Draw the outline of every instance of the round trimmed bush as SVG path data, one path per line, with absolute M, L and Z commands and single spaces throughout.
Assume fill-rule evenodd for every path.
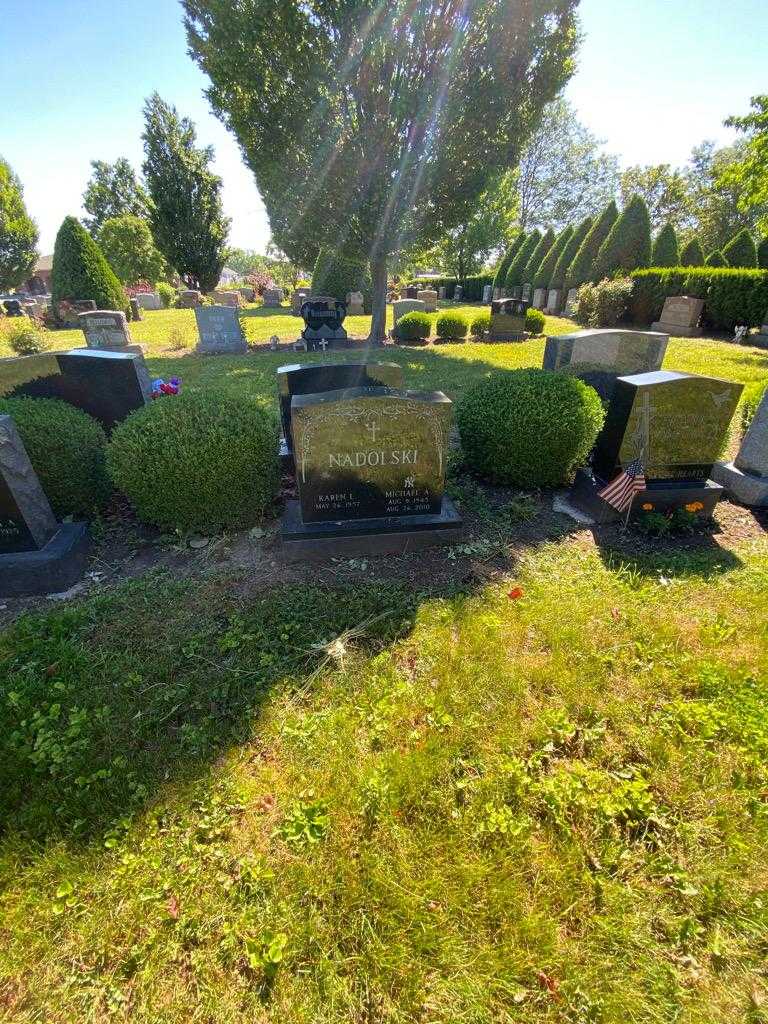
M 42 353 L 50 347 L 49 343 L 43 328 L 39 327 L 34 321 L 26 317 L 8 318 L 4 323 L 0 322 L 0 340 L 5 340 L 11 349 L 16 355 L 23 356 Z
M 432 319 L 426 312 L 414 311 L 404 315 L 398 320 L 395 330 L 396 339 L 401 343 L 418 344 L 424 344 L 429 337 L 432 329 Z
M 486 334 L 490 332 L 491 321 L 491 317 L 490 313 L 484 311 L 474 316 L 470 324 L 470 332 L 473 338 L 478 340 L 482 340 Z
M 162 398 L 128 416 L 113 432 L 108 448 L 107 464 L 114 483 L 132 502 L 140 518 L 157 526 L 185 531 L 247 526 L 258 521 L 277 492 L 279 476 L 277 423 L 272 415 L 247 396 L 211 391 Z
M 525 329 L 529 332 L 537 335 L 542 333 L 545 325 L 545 315 L 541 310 L 531 307 L 526 312 Z
M 112 490 L 106 467 L 105 457 L 107 440 L 104 430 L 96 420 L 81 410 L 58 399 L 18 397 L 0 399 L 0 415 L 7 414 L 12 417 L 36 473 L 55 514 L 60 518 L 67 516 L 91 516 L 104 506 Z
M 574 467 L 586 460 L 604 420 L 604 410 L 597 391 L 575 378 L 541 369 L 530 368 L 495 372 L 469 389 L 457 404 L 456 417 L 463 450 L 468 464 L 479 475 L 501 483 L 528 488 L 564 485 Z
M 169 308 L 175 301 L 177 297 L 177 291 L 169 282 L 161 281 L 156 284 L 155 290 L 159 295 L 164 309 L 165 308 Z
M 468 332 L 469 326 L 468 322 L 465 316 L 457 312 L 445 311 L 438 316 L 436 322 L 436 333 L 439 338 L 447 340 L 457 340 L 465 338 Z

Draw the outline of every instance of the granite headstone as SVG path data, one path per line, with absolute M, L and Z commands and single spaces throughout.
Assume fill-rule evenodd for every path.
M 438 294 L 436 290 L 429 289 L 418 290 L 417 296 L 417 300 L 424 302 L 426 312 L 431 313 L 436 312 L 437 308 Z
M 697 333 L 699 321 L 704 305 L 704 299 L 688 296 L 673 296 L 665 299 L 660 320 L 651 324 L 651 330 L 660 332 L 675 336 L 692 336 Z
M 79 324 L 85 336 L 87 347 L 91 349 L 114 351 L 124 350 L 133 343 L 124 312 L 111 310 L 97 310 L 78 314 Z
M 493 300 L 491 304 L 491 321 L 489 341 L 523 341 L 526 337 L 526 313 L 531 303 L 520 299 L 504 298 Z
M 617 377 L 652 371 L 660 369 L 664 358 L 669 336 L 660 333 L 613 329 L 588 329 L 567 334 L 547 337 L 543 361 L 543 369 L 565 372 L 581 379 L 595 388 L 604 400 L 610 399 Z
M 264 290 L 263 297 L 263 306 L 267 308 L 276 308 L 282 306 L 283 296 L 282 288 L 268 288 Z
M 199 334 L 199 343 L 196 351 L 201 354 L 241 354 L 248 351 L 240 322 L 237 309 L 227 306 L 195 306 L 195 316 Z
M 331 296 L 313 296 L 301 306 L 301 314 L 305 325 L 301 336 L 307 345 L 308 350 L 323 350 L 347 347 L 347 333 L 342 325 L 346 315 L 346 303 Z
M 729 494 L 745 505 L 764 508 L 768 506 L 768 390 L 766 390 L 755 412 L 751 422 L 744 436 L 735 460 L 727 463 L 721 462 L 716 463 L 712 473 L 713 479 L 724 486 Z

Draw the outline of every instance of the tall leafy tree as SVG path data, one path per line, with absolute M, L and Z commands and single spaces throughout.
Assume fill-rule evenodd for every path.
M 576 288 L 587 282 L 594 280 L 594 267 L 598 252 L 618 217 L 618 211 L 615 200 L 611 200 L 601 214 L 594 222 L 586 235 L 573 260 L 566 276 L 565 286 L 567 289 Z
M 670 222 L 674 227 L 679 228 L 687 224 L 691 215 L 691 202 L 685 175 L 668 164 L 661 164 L 650 166 L 636 166 L 628 168 L 621 174 L 621 200 L 624 207 L 628 206 L 633 196 L 640 196 L 645 202 L 649 213 L 652 231 L 658 231 L 665 222 Z
M 720 250 L 744 227 L 757 234 L 760 217 L 768 217 L 768 203 L 746 209 L 742 208 L 742 189 L 737 175 L 731 174 L 731 169 L 742 162 L 746 155 L 746 143 L 742 140 L 731 146 L 717 148 L 713 142 L 705 142 L 693 149 L 687 171 L 688 190 L 691 197 L 691 208 L 694 213 L 694 227 L 705 251 Z
M 732 165 L 727 174 L 727 180 L 740 188 L 740 208 L 746 211 L 757 208 L 762 210 L 758 225 L 761 230 L 768 230 L 768 215 L 765 211 L 768 206 L 768 94 L 753 96 L 750 103 L 752 109 L 750 113 L 744 116 L 736 116 L 728 118 L 725 123 L 728 127 L 734 127 L 746 137 L 745 150 L 742 159 Z
M 681 265 L 677 236 L 673 225 L 668 221 L 662 228 L 653 243 L 651 257 L 651 265 L 655 267 L 671 267 Z
M 142 280 L 153 283 L 165 276 L 167 272 L 165 260 L 155 246 L 149 226 L 146 221 L 137 216 L 127 215 L 110 218 L 102 225 L 98 238 L 99 244 L 107 260 L 122 283 L 130 285 Z
M 565 286 L 568 271 L 575 256 L 592 226 L 593 222 L 593 217 L 586 217 L 576 228 L 563 249 L 554 268 L 550 288 L 562 290 Z
M 125 215 L 146 218 L 148 214 L 148 198 L 145 190 L 139 181 L 133 168 L 127 158 L 119 158 L 112 164 L 98 159 L 91 161 L 92 173 L 83 195 L 83 206 L 89 216 L 82 219 L 89 231 L 96 237 L 105 221 L 109 219 Z
M 196 148 L 196 132 L 191 120 L 179 116 L 175 109 L 155 93 L 145 103 L 145 130 L 143 136 L 145 156 L 143 170 L 151 201 L 149 219 L 156 245 L 167 261 L 181 276 L 189 287 L 209 291 L 217 285 L 223 267 L 229 223 L 223 212 L 221 197 L 221 179 L 209 169 L 214 154 L 211 147 Z
M 517 165 L 523 146 L 539 122 L 544 105 L 555 97 L 574 70 L 576 0 L 398 0 L 338 0 L 309 4 L 288 0 L 183 0 L 190 51 L 213 83 L 207 93 L 215 111 L 234 132 L 261 191 L 276 241 L 296 259 L 309 264 L 321 246 L 341 242 L 370 261 L 374 293 L 371 340 L 384 339 L 387 259 L 417 241 L 424 245 L 467 222 L 478 200 L 498 174 Z
M 758 266 L 763 269 L 768 269 L 768 235 L 759 242 L 757 249 Z
M 33 220 L 29 217 L 24 203 L 21 183 L 7 162 L 0 157 L 0 288 L 7 289 L 18 287 L 29 277 L 37 258 L 38 230 Z
M 705 261 L 704 251 L 698 236 L 694 235 L 683 248 L 680 254 L 680 266 L 703 266 Z
M 637 268 L 649 267 L 651 260 L 651 228 L 648 208 L 644 199 L 636 194 L 630 200 L 614 224 L 599 251 L 595 263 L 593 274 L 596 279 L 610 278 L 619 273 L 629 273 Z
M 753 237 L 745 227 L 726 245 L 722 251 L 724 257 L 729 265 L 733 267 L 744 267 L 753 268 L 757 267 L 757 250 Z
M 617 158 L 601 152 L 602 143 L 579 122 L 573 106 L 561 97 L 546 106 L 541 124 L 525 148 L 517 171 L 517 182 L 519 201 L 519 222 L 524 229 L 551 224 L 558 228 L 589 215 L 597 215 L 618 193 L 620 177 Z

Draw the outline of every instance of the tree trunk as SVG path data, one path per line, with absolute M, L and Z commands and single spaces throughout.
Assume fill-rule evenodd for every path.
M 386 339 L 386 310 L 387 288 L 387 264 L 385 254 L 373 256 L 370 262 L 372 281 L 372 318 L 370 332 L 367 341 L 370 345 L 382 344 Z

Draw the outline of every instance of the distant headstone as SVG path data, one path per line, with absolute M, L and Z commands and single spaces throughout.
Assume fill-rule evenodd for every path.
M 255 298 L 255 288 L 248 286 L 243 286 L 238 288 L 238 290 L 241 295 L 246 302 L 253 302 Z
M 502 297 L 508 297 L 519 300 L 524 298 L 523 292 L 524 290 L 522 285 L 516 285 L 511 288 L 507 294 L 507 289 L 502 289 Z M 525 300 L 530 302 L 530 294 Z
M 426 312 L 426 305 L 422 300 L 414 299 L 401 299 L 393 302 L 393 322 L 395 326 L 400 318 L 410 312 Z
M 559 312 L 562 292 L 558 289 L 550 289 L 547 294 L 547 298 L 545 306 L 545 312 L 550 315 L 555 315 Z
M 361 291 L 349 292 L 347 298 L 347 315 L 364 315 L 364 296 Z
M 570 316 L 574 311 L 576 302 L 578 295 L 578 288 L 572 288 L 568 290 L 566 299 L 565 310 L 566 315 Z
M 192 308 L 196 308 L 202 306 L 202 296 L 199 290 L 188 289 L 180 292 L 178 303 L 178 307 L 187 309 Z
M 132 412 L 151 402 L 151 383 L 143 356 L 133 353 L 82 349 L 63 352 L 0 360 L 0 395 L 7 397 L 57 398 L 84 411 L 96 419 L 109 431 Z
M 247 344 L 244 337 L 237 310 L 228 306 L 215 305 L 195 307 L 195 315 L 199 336 L 197 352 L 201 354 L 241 354 L 247 352 Z
M 282 306 L 283 296 L 282 288 L 269 288 L 264 290 L 263 299 L 263 303 L 264 307 L 274 308 Z
M 445 286 L 440 286 L 438 290 L 438 300 L 445 300 L 446 296 L 446 290 Z
M 417 299 L 418 295 L 418 286 L 413 285 L 405 287 L 405 298 L 412 299 Z
M 425 311 L 430 313 L 435 312 L 437 308 L 438 294 L 435 290 L 428 289 L 419 290 L 417 294 L 417 299 L 425 303 Z
M 660 370 L 617 378 L 604 426 L 597 440 L 591 460 L 592 475 L 582 471 L 578 473 L 571 496 L 573 503 L 587 511 L 600 521 L 609 521 L 620 517 L 613 508 L 597 496 L 597 492 L 634 461 L 641 460 L 647 488 L 634 499 L 634 507 L 650 506 L 656 512 L 695 504 L 704 515 L 711 512 L 723 491 L 722 486 L 709 479 L 713 466 L 726 442 L 728 429 L 744 385 L 722 380 L 671 371 Z
M 292 312 L 296 315 L 300 315 L 302 306 L 311 296 L 311 289 L 307 287 L 297 287 L 292 294 Z
M 140 309 L 155 311 L 162 309 L 162 301 L 158 292 L 142 292 L 136 294 L 135 299 Z
M 4 301 L 3 304 L 7 317 L 20 317 L 24 315 L 22 304 L 19 299 L 10 299 Z
M 463 285 L 456 285 L 454 292 L 454 301 L 461 301 L 463 298 Z
M 712 474 L 713 479 L 724 486 L 729 494 L 743 504 L 760 508 L 768 507 L 768 389 L 764 394 L 743 439 L 735 460 L 727 463 L 719 462 L 715 464 Z
M 547 289 L 539 287 L 534 290 L 533 297 L 533 305 L 535 309 L 543 310 L 547 299 Z
M 610 400 L 617 377 L 660 370 L 666 351 L 669 336 L 660 333 L 613 329 L 589 329 L 547 338 L 542 365 L 544 369 L 565 372 L 581 379 L 596 389 L 604 400 Z
M 697 332 L 699 321 L 704 305 L 704 299 L 685 296 L 666 297 L 660 320 L 651 325 L 651 331 L 659 331 L 674 336 L 693 336 Z
M 461 528 L 461 520 L 444 492 L 452 404 L 445 394 L 405 391 L 388 388 L 356 388 L 293 397 L 291 411 L 298 501 L 288 502 L 282 525 L 283 546 L 289 557 L 360 552 L 402 551 L 425 544 L 451 541 Z
M 132 344 L 132 340 L 125 315 L 122 311 L 106 310 L 99 310 L 78 314 L 79 325 L 85 334 L 87 348 L 112 351 L 124 350 Z
M 291 403 L 294 396 L 320 393 L 351 388 L 402 387 L 403 381 L 402 367 L 395 363 L 355 362 L 344 363 L 287 364 L 278 368 L 277 372 L 281 427 L 286 452 L 292 452 Z
M 0 415 L 0 597 L 21 597 L 67 591 L 80 579 L 84 570 L 88 552 L 89 538 L 86 525 L 82 523 L 58 524 L 11 417 Z
M 238 308 L 242 305 L 242 297 L 239 291 L 224 289 L 212 291 L 212 296 L 217 305 Z
M 323 350 L 347 347 L 347 333 L 342 325 L 346 315 L 346 303 L 329 296 L 313 296 L 302 305 L 301 314 L 305 324 L 301 337 L 307 344 L 308 350 Z
M 526 301 L 509 298 L 495 299 L 491 304 L 491 321 L 489 341 L 521 341 L 526 339 L 526 314 L 530 304 Z
M 489 304 L 491 300 L 492 296 L 493 289 L 491 284 L 486 284 L 483 288 L 483 295 L 482 300 L 483 304 Z

